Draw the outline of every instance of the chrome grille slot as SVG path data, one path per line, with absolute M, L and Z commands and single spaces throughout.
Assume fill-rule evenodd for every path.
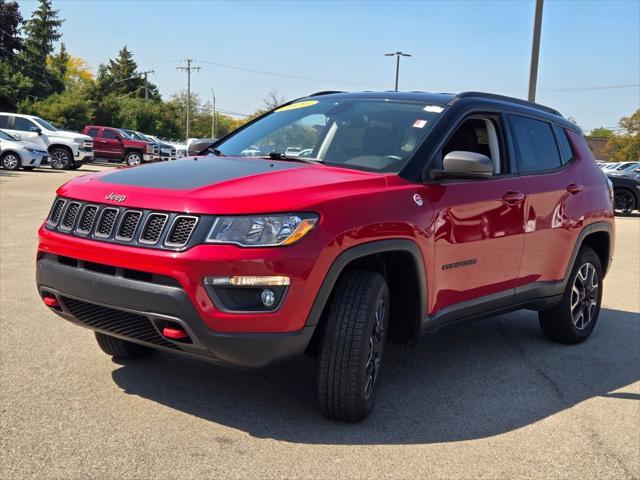
M 147 219 L 139 239 L 140 243 L 149 244 L 156 244 L 160 238 L 161 235 L 168 218 L 168 214 L 154 213 L 150 213 Z
M 93 227 L 98 209 L 97 205 L 86 205 L 81 215 L 79 223 L 76 229 L 76 232 L 85 235 L 89 234 Z
M 190 216 L 178 215 L 174 220 L 170 230 L 165 241 L 165 245 L 171 247 L 181 247 L 187 244 L 198 221 L 198 217 Z
M 142 217 L 142 212 L 138 211 L 129 210 L 124 213 L 121 220 L 115 239 L 122 241 L 129 241 L 133 239 L 141 217 Z
M 106 207 L 102 212 L 96 229 L 95 236 L 103 238 L 107 238 L 110 237 L 116 222 L 119 211 L 118 209 L 111 207 Z
M 68 231 L 72 229 L 75 223 L 78 213 L 80 209 L 80 203 L 76 202 L 70 202 L 65 212 L 61 223 L 59 228 L 62 230 Z
M 57 225 L 59 221 L 65 204 L 65 200 L 61 199 L 57 199 L 54 203 L 53 207 L 50 213 L 48 223 L 51 225 Z

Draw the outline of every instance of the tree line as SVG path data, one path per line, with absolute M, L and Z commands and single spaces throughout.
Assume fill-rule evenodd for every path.
M 167 138 L 182 138 L 185 131 L 187 96 L 182 92 L 174 95 L 167 101 L 163 100 L 156 85 L 146 80 L 126 45 L 121 48 L 116 57 L 99 66 L 95 76 L 85 60 L 70 53 L 62 40 L 61 28 L 64 21 L 53 7 L 51 0 L 39 0 L 39 6 L 26 21 L 22 16 L 16 1 L 0 0 L 0 110 L 38 115 L 59 126 L 79 131 L 87 124 L 107 125 L 133 129 Z M 211 137 L 212 107 L 208 102 L 203 103 L 197 95 L 191 95 L 191 135 L 195 137 Z M 227 115 L 216 113 L 216 136 L 222 136 L 244 123 L 246 119 L 239 120 Z

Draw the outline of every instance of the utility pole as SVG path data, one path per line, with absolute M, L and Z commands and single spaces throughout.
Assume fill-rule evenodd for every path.
M 533 40 L 531 58 L 530 75 L 529 80 L 528 99 L 531 103 L 535 101 L 536 93 L 538 68 L 539 52 L 543 6 L 544 0 L 536 0 L 535 16 L 534 21 Z
M 213 105 L 212 120 L 212 138 L 216 138 L 216 101 L 214 92 L 213 88 L 211 89 Z
M 149 70 L 151 71 L 140 72 L 140 75 L 143 75 L 144 77 L 145 100 L 145 102 L 148 101 L 148 74 L 150 73 L 154 74 L 155 73 L 154 70 Z
M 186 71 L 188 80 L 187 85 L 187 101 L 186 124 L 186 139 L 190 138 L 190 114 L 191 102 L 190 85 L 191 71 L 199 71 L 201 67 L 196 67 L 192 66 L 193 60 L 191 59 L 186 59 L 187 67 L 177 67 L 177 70 Z
M 400 59 L 401 56 L 407 57 L 411 57 L 413 55 L 398 51 L 396 52 L 390 53 L 386 53 L 383 55 L 388 56 L 396 56 L 397 59 L 396 64 L 395 88 L 396 93 L 398 90 L 399 75 Z

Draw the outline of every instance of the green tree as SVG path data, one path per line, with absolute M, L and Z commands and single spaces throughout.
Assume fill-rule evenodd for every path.
M 93 114 L 91 102 L 74 91 L 70 90 L 64 92 L 51 95 L 44 100 L 35 102 L 23 101 L 20 105 L 21 112 L 37 115 L 48 120 L 58 126 L 72 130 L 81 131 L 85 125 L 91 123 Z
M 591 137 L 607 138 L 615 135 L 615 132 L 612 130 L 604 127 L 600 127 L 592 130 L 588 136 Z
M 0 31 L 0 61 L 8 60 L 15 56 L 17 52 L 21 51 L 23 47 L 23 42 L 20 36 L 20 27 L 23 21 L 23 17 L 20 13 L 17 2 L 11 1 L 0 0 Z
M 138 67 L 133 58 L 133 54 L 128 50 L 126 46 L 123 46 L 118 53 L 117 57 L 108 61 L 106 65 L 101 65 L 98 70 L 98 74 L 96 78 L 96 96 L 103 96 L 112 94 L 142 98 L 145 96 L 145 85 L 144 78 L 138 71 Z M 149 98 L 153 100 L 160 100 L 160 95 L 157 86 L 149 82 L 147 86 L 149 93 Z
M 67 73 L 68 66 L 71 56 L 66 49 L 65 44 L 61 42 L 60 48 L 58 53 L 49 57 L 47 60 L 47 65 L 50 71 L 59 79 L 64 83 Z
M 20 36 L 20 30 L 23 19 L 16 2 L 0 0 L 0 110 L 16 111 L 18 99 L 23 98 L 33 89 L 33 82 L 29 76 L 30 70 L 18 56 L 19 52 L 23 49 L 23 42 Z
M 606 148 L 610 160 L 615 161 L 640 161 L 640 108 L 630 116 L 621 118 L 619 123 L 620 127 L 624 129 L 626 133 L 622 135 L 617 135 L 610 138 L 607 143 Z
M 30 70 L 34 86 L 32 94 L 39 97 L 45 97 L 53 93 L 61 91 L 64 87 L 61 81 L 51 74 L 47 67 L 47 58 L 53 53 L 54 43 L 61 38 L 60 28 L 64 20 L 58 18 L 59 11 L 52 8 L 51 0 L 39 0 L 39 7 L 32 13 L 31 18 L 27 21 L 24 29 L 26 34 L 23 50 L 20 57 L 22 61 Z
M 0 62 L 0 111 L 16 111 L 18 99 L 25 98 L 33 88 L 33 82 L 28 76 L 16 70 L 8 63 Z

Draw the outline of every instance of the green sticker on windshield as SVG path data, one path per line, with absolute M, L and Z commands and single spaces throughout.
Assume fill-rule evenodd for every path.
M 308 107 L 316 104 L 319 102 L 316 100 L 313 100 L 309 101 L 305 101 L 293 103 L 279 108 L 274 111 L 278 112 L 285 111 L 302 108 Z

